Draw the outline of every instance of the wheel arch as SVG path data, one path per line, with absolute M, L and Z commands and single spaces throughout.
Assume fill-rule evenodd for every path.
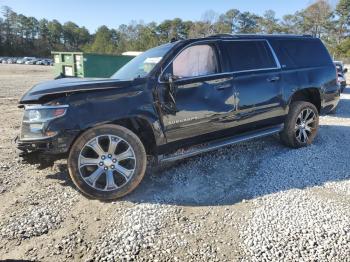
M 317 109 L 320 114 L 321 110 L 321 93 L 319 89 L 320 88 L 311 87 L 309 88 L 299 89 L 292 94 L 289 99 L 288 106 L 292 105 L 290 104 L 296 101 L 304 101 L 312 103 Z
M 159 127 L 157 131 L 151 121 L 145 117 L 141 116 L 130 116 L 128 117 L 123 117 L 110 121 L 105 121 L 91 124 L 80 130 L 80 133 L 76 134 L 69 147 L 68 153 L 69 152 L 77 139 L 84 133 L 90 129 L 96 127 L 107 124 L 110 124 L 122 126 L 130 130 L 136 134 L 140 139 L 144 146 L 147 154 L 152 155 L 157 154 L 157 146 L 159 142 L 156 138 L 158 134 L 162 137 L 162 132 Z
M 147 154 L 152 155 L 156 154 L 157 150 L 157 145 L 155 131 L 153 126 L 149 121 L 149 120 L 143 117 L 139 116 L 131 116 L 133 117 L 120 118 L 113 121 L 109 122 L 109 124 L 119 125 L 124 127 L 130 130 L 136 134 L 140 139 L 144 146 Z

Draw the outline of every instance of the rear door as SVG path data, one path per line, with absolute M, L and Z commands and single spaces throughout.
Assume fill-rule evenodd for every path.
M 278 123 L 284 114 L 283 108 L 281 78 L 281 70 L 280 65 L 274 53 L 267 40 L 251 39 L 246 40 L 228 40 L 223 42 L 229 62 L 230 69 L 233 75 L 233 85 L 236 91 L 238 101 L 236 115 L 239 125 L 251 123 L 256 127 L 262 126 L 265 119 L 277 118 L 276 120 Z M 275 124 L 270 121 L 265 121 L 268 124 Z

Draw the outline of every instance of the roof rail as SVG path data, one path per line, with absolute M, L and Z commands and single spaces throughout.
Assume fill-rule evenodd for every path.
M 229 38 L 236 37 L 232 34 L 216 34 L 208 36 L 210 38 L 217 38 L 224 37 Z

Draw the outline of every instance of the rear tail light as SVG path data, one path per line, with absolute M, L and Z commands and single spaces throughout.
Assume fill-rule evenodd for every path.
M 338 69 L 339 68 L 335 67 L 336 71 L 336 81 L 339 85 L 340 82 L 338 76 Z

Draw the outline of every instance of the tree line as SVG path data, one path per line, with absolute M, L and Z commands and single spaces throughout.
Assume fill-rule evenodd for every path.
M 280 33 L 297 34 L 308 34 L 322 39 L 327 46 L 332 55 L 339 59 L 350 59 L 350 0 L 340 0 L 335 7 L 331 6 L 327 0 L 317 0 L 304 9 L 291 14 L 284 15 L 281 20 L 277 18 L 274 10 L 267 10 L 262 16 L 249 12 L 242 12 L 236 9 L 231 9 L 221 15 L 211 10 L 204 13 L 199 21 L 184 21 L 179 18 L 164 21 L 160 23 L 146 23 L 132 21 L 129 25 L 123 24 L 116 28 L 109 28 L 104 25 L 98 28 L 96 32 L 92 34 L 83 25 L 82 27 L 71 21 L 62 24 L 56 20 L 38 19 L 19 14 L 7 6 L 1 6 L 0 29 L 0 56 L 50 56 L 50 51 L 81 51 L 105 54 L 120 54 L 126 51 L 142 51 L 174 39 L 181 39 L 202 37 L 214 34 L 235 33 L 257 33 L 276 34 Z

